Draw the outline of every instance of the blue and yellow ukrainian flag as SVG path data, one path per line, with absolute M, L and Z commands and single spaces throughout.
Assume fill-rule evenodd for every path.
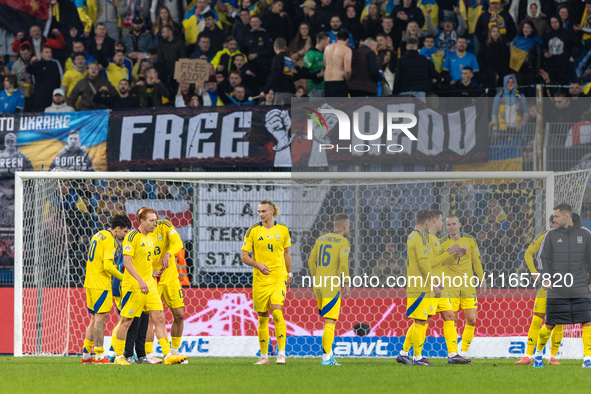
M 528 38 L 517 35 L 513 41 L 510 52 L 510 68 L 515 71 L 519 71 L 522 65 L 526 59 L 529 51 L 536 41 L 541 44 L 541 39 L 538 35 L 533 38 Z
M 438 24 L 439 8 L 436 0 L 418 0 L 417 7 L 421 9 L 426 19 L 427 13 L 427 8 L 431 5 L 431 16 L 432 24 L 437 28 L 439 27 Z M 422 29 L 426 31 L 427 27 L 426 21 Z
M 469 34 L 474 34 L 478 19 L 483 10 L 483 6 L 486 2 L 486 0 L 471 0 L 467 8 L 464 0 L 458 0 L 457 6 L 460 10 L 460 12 L 464 18 L 468 26 Z
M 191 45 L 196 43 L 198 34 L 200 33 L 198 23 L 203 17 L 198 18 L 201 19 L 198 21 L 195 13 L 196 5 L 191 8 L 186 8 L 189 10 L 186 14 L 182 24 L 185 30 L 185 39 L 186 45 Z M 214 14 L 216 20 L 216 24 L 220 29 L 224 28 L 217 13 L 214 9 L 210 7 L 210 11 Z

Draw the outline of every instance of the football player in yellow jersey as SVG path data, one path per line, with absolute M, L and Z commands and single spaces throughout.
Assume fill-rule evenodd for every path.
M 157 282 L 158 292 L 167 307 L 171 309 L 173 316 L 173 323 L 170 331 L 171 335 L 171 345 L 173 354 L 178 355 L 183 333 L 185 308 L 184 301 L 184 297 L 175 260 L 175 256 L 184 247 L 182 239 L 175 228 L 169 220 L 158 220 L 156 228 L 151 235 L 154 239 L 154 255 L 153 268 L 159 276 Z M 160 361 L 152 355 L 154 333 L 153 328 L 153 322 L 150 323 L 146 337 L 146 351 L 148 355 L 148 360 L 154 364 Z
M 533 318 L 528 333 L 528 339 L 526 352 L 526 356 L 521 358 L 515 365 L 531 365 L 536 344 L 538 340 L 539 333 L 545 318 L 546 310 L 546 303 L 547 291 L 541 285 L 540 281 L 533 309 Z M 547 231 L 540 233 L 529 246 L 525 253 L 524 259 L 529 269 L 532 274 L 538 273 L 534 263 L 534 257 L 538 252 Z M 556 357 L 562 341 L 563 333 L 563 325 L 555 325 L 552 331 L 551 338 L 551 357 L 549 361 L 549 365 L 560 365 Z M 554 217 L 552 214 L 549 220 L 549 228 L 555 228 Z
M 433 309 L 431 290 L 435 291 L 433 297 L 438 298 L 441 294 L 439 288 L 431 288 L 431 254 L 428 243 L 428 227 L 433 215 L 427 210 L 421 210 L 416 213 L 414 229 L 407 239 L 407 252 L 408 256 L 407 273 L 407 310 L 406 317 L 415 321 L 407 333 L 411 340 L 411 344 L 414 349 L 414 357 L 413 361 L 408 355 L 408 351 L 402 350 L 396 360 L 400 363 L 418 365 L 434 365 L 422 356 L 422 350 L 426 335 L 427 321 Z
M 334 216 L 334 231 L 318 238 L 310 255 L 308 262 L 309 267 L 320 316 L 325 319 L 322 341 L 323 351 L 321 365 L 330 365 L 341 366 L 334 359 L 332 352 L 336 321 L 338 320 L 341 303 L 341 298 L 346 297 L 350 291 L 349 264 L 350 245 L 345 237 L 349 234 L 350 222 L 347 214 L 341 213 Z M 338 286 L 336 281 L 338 277 Z
M 431 275 L 440 279 L 433 285 L 437 285 L 441 291 L 441 297 L 437 298 L 433 298 L 433 314 L 440 313 L 444 323 L 444 335 L 448 351 L 448 364 L 468 364 L 472 361 L 457 354 L 457 330 L 455 323 L 454 315 L 448 290 L 444 285 L 442 276 L 444 270 L 443 266 L 452 262 L 465 255 L 466 251 L 457 244 L 444 251 L 436 234 L 441 232 L 443 228 L 443 212 L 435 209 L 431 209 L 432 218 L 429 224 L 429 244 L 433 257 L 431 261 L 432 268 Z M 431 320 L 431 315 L 427 323 L 428 326 Z
M 91 320 L 86 331 L 84 343 L 82 363 L 111 363 L 106 357 L 102 357 L 104 351 L 103 344 L 105 323 L 112 308 L 111 277 L 113 276 L 122 279 L 122 275 L 113 263 L 118 244 L 115 238 L 123 239 L 131 226 L 131 220 L 125 215 L 117 215 L 112 218 L 109 230 L 101 230 L 91 238 L 86 266 L 85 287 L 88 311 L 91 315 Z M 98 359 L 92 360 L 91 353 L 93 347 Z
M 158 294 L 156 281 L 153 275 L 152 261 L 154 257 L 154 240 L 150 234 L 155 230 L 157 223 L 157 216 L 154 210 L 147 208 L 139 209 L 136 217 L 139 223 L 138 228 L 131 231 L 127 234 L 123 243 L 123 251 L 125 272 L 121 286 L 122 292 L 120 322 L 116 335 L 112 340 L 116 355 L 115 364 L 124 365 L 130 365 L 123 356 L 127 333 L 134 317 L 140 317 L 143 311 L 148 311 L 155 325 L 157 338 L 162 348 L 162 352 L 165 356 L 164 363 L 168 365 L 176 364 L 186 360 L 186 356 L 174 355 L 171 351 L 164 319 L 162 302 Z
M 456 215 L 449 215 L 446 220 L 446 225 L 449 235 L 440 239 L 442 249 L 448 249 L 454 245 L 458 245 L 466 251 L 466 254 L 450 264 L 444 266 L 443 275 L 447 277 L 451 278 L 451 285 L 448 289 L 456 323 L 459 316 L 459 308 L 463 310 L 466 323 L 462 336 L 462 349 L 460 353 L 462 357 L 466 358 L 469 348 L 474 336 L 477 314 L 478 303 L 475 288 L 470 284 L 475 272 L 479 281 L 481 281 L 481 289 L 484 294 L 487 290 L 487 287 L 480 259 L 480 254 L 477 243 L 474 238 L 460 231 L 461 227 L 460 218 Z M 459 278 L 461 278 L 461 285 L 456 287 L 456 285 L 460 283 L 460 279 L 457 280 L 454 286 L 454 278 Z
M 261 356 L 255 365 L 269 365 L 268 356 L 269 332 L 268 324 L 270 308 L 275 325 L 275 332 L 278 348 L 277 364 L 286 364 L 285 348 L 287 329 L 282 311 L 287 289 L 291 282 L 293 276 L 291 270 L 291 260 L 289 249 L 291 242 L 290 232 L 286 226 L 274 220 L 280 213 L 279 207 L 269 199 L 262 201 L 258 207 L 258 214 L 261 221 L 248 229 L 244 239 L 241 255 L 242 262 L 253 267 L 253 308 L 258 314 L 259 325 L 258 332 Z M 252 259 L 249 255 L 252 250 Z

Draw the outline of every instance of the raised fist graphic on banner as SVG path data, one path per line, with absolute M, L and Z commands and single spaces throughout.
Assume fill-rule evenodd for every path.
M 277 140 L 277 144 L 272 148 L 275 152 L 274 163 L 274 167 L 292 167 L 291 149 L 290 146 L 294 139 L 294 135 L 289 139 L 289 134 L 291 126 L 291 118 L 288 110 L 273 109 L 266 114 L 266 121 L 265 125 L 267 129 L 273 136 Z

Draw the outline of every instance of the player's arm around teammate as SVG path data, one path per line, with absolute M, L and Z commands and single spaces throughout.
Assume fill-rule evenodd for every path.
M 153 276 L 152 260 L 154 256 L 154 242 L 150 234 L 156 229 L 157 215 L 152 209 L 141 209 L 136 217 L 139 222 L 138 229 L 131 232 L 127 235 L 123 244 L 123 251 L 125 272 L 122 285 L 121 320 L 116 336 L 113 340 L 113 346 L 117 355 L 115 363 L 122 365 L 130 365 L 123 357 L 123 354 L 127 333 L 134 317 L 139 317 L 144 310 L 148 311 L 155 325 L 157 337 L 162 348 L 162 352 L 165 356 L 164 363 L 168 365 L 181 363 L 186 357 L 172 354 L 165 325 L 162 303 L 158 294 L 156 282 Z
M 126 215 L 116 215 L 112 220 L 109 230 L 103 230 L 93 236 L 90 244 L 86 269 L 86 276 L 84 285 L 86 292 L 88 310 L 91 315 L 91 320 L 87 328 L 84 343 L 82 363 L 110 363 L 107 358 L 102 357 L 104 350 L 103 345 L 105 324 L 112 308 L 111 281 L 112 276 L 122 280 L 123 275 L 119 272 L 113 263 L 117 246 L 115 238 L 122 239 L 131 226 L 131 222 Z M 93 346 L 97 357 L 96 361 L 92 359 L 91 353 Z
M 268 355 L 269 333 L 268 323 L 270 310 L 274 320 L 278 351 L 277 364 L 285 364 L 286 326 L 282 310 L 286 295 L 287 288 L 291 283 L 292 278 L 289 248 L 291 244 L 291 238 L 288 228 L 274 219 L 280 214 L 279 207 L 270 200 L 263 200 L 258 207 L 258 214 L 261 221 L 247 229 L 241 253 L 241 260 L 245 264 L 253 267 L 253 309 L 258 313 L 259 321 L 258 332 L 261 356 L 255 365 L 268 365 Z M 252 258 L 248 255 L 252 251 Z

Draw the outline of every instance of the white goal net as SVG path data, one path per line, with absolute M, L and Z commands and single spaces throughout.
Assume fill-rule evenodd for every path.
M 108 227 L 111 216 L 126 212 L 135 226 L 135 213 L 142 205 L 155 209 L 161 219 L 171 220 L 184 242 L 186 269 L 180 272 L 185 294 L 185 322 L 181 351 L 191 356 L 256 356 L 258 351 L 257 318 L 252 308 L 252 269 L 239 261 L 245 229 L 258 222 L 257 205 L 264 199 L 271 199 L 282 209 L 278 220 L 290 228 L 292 239 L 291 252 L 294 281 L 288 293 L 284 310 L 288 331 L 287 356 L 319 356 L 323 325 L 312 292 L 306 286 L 307 260 L 317 237 L 332 230 L 332 217 L 341 211 L 350 215 L 352 232 L 348 235 L 351 246 L 350 275 L 367 280 L 355 283 L 351 298 L 344 300 L 336 329 L 335 354 L 341 356 L 397 356 L 407 329 L 405 290 L 393 279 L 406 276 L 406 238 L 414 226 L 414 215 L 420 209 L 437 209 L 461 217 L 462 231 L 474 237 L 479 245 L 484 270 L 492 290 L 480 297 L 475 339 L 469 353 L 470 357 L 519 357 L 523 355 L 536 291 L 532 286 L 511 286 L 510 275 L 529 272 L 522 256 L 535 235 L 545 230 L 553 205 L 567 201 L 579 213 L 591 170 L 565 173 L 537 172 L 477 173 L 116 173 L 20 173 L 16 175 L 15 355 L 64 355 L 81 353 L 85 330 L 89 320 L 83 286 L 89 241 L 93 234 Z M 444 357 L 446 351 L 441 318 L 433 319 L 423 353 L 428 357 Z M 106 329 L 107 342 L 118 317 L 113 307 Z M 565 337 L 578 335 L 575 328 L 566 328 Z M 457 333 L 462 334 L 464 321 L 461 313 Z M 172 314 L 166 311 L 167 324 L 172 323 Z

